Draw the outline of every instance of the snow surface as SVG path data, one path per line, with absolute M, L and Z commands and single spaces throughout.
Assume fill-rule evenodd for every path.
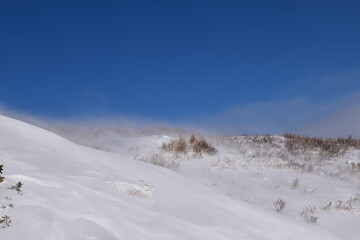
M 161 151 L 160 146 L 171 138 L 160 135 L 135 136 L 112 139 L 107 135 L 96 145 L 97 149 L 76 144 L 49 131 L 0 115 L 0 164 L 4 164 L 4 181 L 0 186 L 0 216 L 9 215 L 12 221 L 9 227 L 0 228 L 0 240 L 49 239 L 97 239 L 101 240 L 124 239 L 305 239 L 358 239 L 360 234 L 360 222 L 359 199 L 360 193 L 359 172 L 348 169 L 347 160 L 359 161 L 360 152 L 353 150 L 340 157 L 314 165 L 314 171 L 285 168 L 284 160 L 278 157 L 281 152 L 281 147 L 273 147 L 263 150 L 251 145 L 247 145 L 235 139 L 226 138 L 212 139 L 219 152 L 213 156 L 172 155 Z M 316 208 L 315 214 L 318 218 L 317 223 L 307 223 L 301 213 L 308 205 Z M 280 214 L 275 211 L 273 204 L 278 199 L 286 200 L 286 206 Z M 19 181 L 23 182 L 22 195 L 8 188 Z M 290 187 L 296 177 L 300 181 L 296 188 Z M 327 202 L 332 202 L 332 206 L 326 210 L 321 209 Z M 345 204 L 351 204 L 351 209 L 340 206 L 338 200 Z M 166 168 L 152 164 L 150 162 L 171 168 Z M 307 161 L 302 159 L 294 159 L 300 162 Z

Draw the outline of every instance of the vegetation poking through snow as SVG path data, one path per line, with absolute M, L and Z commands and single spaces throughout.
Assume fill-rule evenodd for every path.
M 165 151 L 184 154 L 190 151 L 191 151 L 197 154 L 201 154 L 206 153 L 204 154 L 212 155 L 216 153 L 217 151 L 212 145 L 212 144 L 208 142 L 203 138 L 196 138 L 193 134 L 189 140 L 182 138 L 175 140 L 171 140 L 170 142 L 162 144 L 162 149 Z
M 10 209 L 10 208 L 14 208 L 14 204 L 10 202 L 12 199 L 8 197 L 5 197 L 4 202 L 2 199 L 1 202 L 1 207 L 0 205 L 1 210 Z M 11 222 L 11 217 L 7 215 L 3 215 L 5 216 L 0 217 L 0 228 L 5 228 L 10 226 Z M 21 188 L 23 185 L 23 183 L 19 182 L 15 185 L 7 188 L 9 189 L 16 190 L 19 195 L 22 195 L 22 191 Z M 3 172 L 3 165 L 0 165 L 0 179 L 0 183 L 4 181 L 5 179 L 5 177 L 1 176 L 1 175 Z
M 5 228 L 10 226 L 11 220 L 9 216 L 5 215 L 1 217 L 0 222 L 0 226 L 1 228 Z M 0 175 L 0 183 L 4 181 L 6 179 Z M 0 174 L 2 174 L 3 169 L 3 165 L 0 165 Z M 6 209 L 8 207 L 4 205 L 1 206 L 2 209 Z M 9 203 L 11 204 L 7 205 L 11 208 L 13 207 L 13 204 Z
M 312 205 L 307 205 L 303 210 L 301 214 L 304 218 L 306 222 L 311 223 L 316 223 L 318 219 L 317 215 L 316 217 L 317 210 L 316 206 Z
M 10 226 L 11 220 L 10 216 L 4 215 L 0 220 L 0 225 L 3 225 L 2 228 L 5 228 Z
M 332 201 L 328 202 L 323 202 L 322 210 L 326 211 L 331 209 L 332 203 Z
M 344 152 L 350 148 L 360 149 L 360 139 L 355 139 L 350 136 L 347 138 L 328 138 L 314 137 L 302 136 L 288 133 L 282 134 L 286 140 L 285 145 L 286 149 L 291 153 L 294 154 L 302 153 L 306 150 L 319 150 L 323 154 L 330 156 L 336 156 Z
M 18 182 L 17 184 L 10 187 L 9 188 L 9 189 L 14 190 L 16 190 L 19 195 L 22 195 L 22 190 L 21 189 L 23 185 L 23 183 L 22 182 Z
M 274 207 L 277 212 L 280 213 L 282 212 L 286 205 L 286 201 L 281 199 L 277 199 L 279 200 L 276 200 L 273 204 Z
M 0 165 L 0 183 L 3 182 L 5 178 L 1 176 L 3 169 L 3 165 Z
M 291 188 L 293 189 L 297 189 L 299 185 L 300 181 L 299 178 L 296 177 L 292 182 L 291 184 Z
M 259 143 L 268 143 L 272 144 L 274 142 L 275 138 L 275 137 L 269 134 L 264 134 L 266 135 L 255 135 L 252 140 L 254 141 L 252 142 Z

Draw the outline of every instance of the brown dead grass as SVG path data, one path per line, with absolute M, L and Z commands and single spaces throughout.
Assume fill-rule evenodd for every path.
M 336 156 L 344 152 L 350 148 L 360 149 L 360 140 L 352 138 L 351 136 L 347 138 L 327 138 L 315 137 L 303 136 L 287 133 L 283 134 L 286 140 L 284 145 L 288 151 L 293 154 L 299 153 L 308 150 L 320 150 L 320 153 L 324 154 L 328 156 Z
M 162 144 L 162 149 L 165 151 L 177 153 L 182 153 L 184 154 L 190 151 L 192 151 L 197 154 L 205 154 L 212 155 L 216 153 L 217 151 L 212 145 L 212 144 L 208 142 L 203 138 L 198 138 L 194 136 L 190 136 L 192 137 L 188 140 L 181 138 L 177 140 L 171 140 L 170 142 Z

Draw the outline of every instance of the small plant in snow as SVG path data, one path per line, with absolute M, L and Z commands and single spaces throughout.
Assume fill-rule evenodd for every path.
M 18 194 L 22 195 L 21 186 L 22 188 L 23 184 L 22 182 L 18 182 L 17 184 L 10 187 L 9 188 L 9 189 L 16 190 Z
M 307 216 L 306 221 L 309 223 L 317 223 L 318 217 L 317 216 L 309 215 L 311 216 Z
M 340 210 L 344 210 L 349 211 L 353 209 L 353 204 L 356 203 L 356 202 L 358 198 L 356 196 L 355 198 L 351 197 L 350 198 L 349 200 L 337 200 L 336 209 Z
M 311 223 L 316 223 L 318 219 L 319 218 L 315 215 L 317 212 L 317 210 L 315 206 L 314 205 L 310 206 L 312 205 L 307 205 L 303 211 L 302 210 L 301 214 L 304 218 L 306 222 Z
M 331 200 L 329 203 L 325 202 L 324 201 L 322 209 L 325 211 L 330 209 L 332 204 Z
M 5 178 L 1 176 L 3 169 L 3 165 L 0 165 L 0 183 L 3 182 Z
M 0 226 L 1 228 L 5 228 L 10 226 L 11 220 L 10 216 L 6 215 L 5 215 L 0 218 Z M 13 186 L 8 189 L 13 189 L 17 191 L 20 195 L 21 193 L 21 188 L 23 184 L 20 182 L 19 182 L 14 186 Z M 15 206 L 11 203 L 5 203 L 7 204 L 2 204 L 0 207 L 1 209 L 12 208 Z M 1 176 L 1 175 L 3 171 L 3 165 L 0 165 L 0 183 L 4 181 L 5 178 Z M 11 198 L 7 197 L 5 197 L 6 202 L 7 201 L 11 201 Z
M 286 201 L 281 199 L 277 199 L 279 200 L 276 200 L 273 204 L 274 207 L 277 212 L 280 213 L 282 212 L 286 205 Z
M 191 139 L 190 138 L 190 143 L 191 147 L 195 153 L 205 153 L 211 155 L 215 154 L 217 151 L 214 147 L 203 138 L 201 139 L 196 139 L 193 135 Z
M 10 226 L 11 220 L 10 216 L 4 215 L 0 220 L 0 225 L 3 225 L 2 228 L 5 228 Z
M 299 178 L 295 178 L 292 182 L 291 184 L 291 188 L 293 189 L 297 189 L 299 185 L 300 181 Z
M 188 151 L 192 151 L 196 154 L 205 154 L 212 155 L 216 153 L 217 151 L 212 145 L 203 138 L 196 138 L 195 136 L 191 136 L 191 137 L 188 142 L 185 138 L 181 138 L 177 140 L 171 140 L 170 142 L 162 144 L 162 150 L 170 152 L 186 154 Z
M 186 153 L 188 150 L 187 144 L 185 139 L 181 138 L 177 140 L 172 140 L 168 143 L 163 143 L 162 145 L 162 149 L 165 151 L 173 152 L 178 153 Z

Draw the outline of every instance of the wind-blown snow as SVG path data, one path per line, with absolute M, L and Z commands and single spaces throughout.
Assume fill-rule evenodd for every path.
M 122 150 L 112 153 L 75 144 L 55 134 L 37 127 L 0 115 L 0 164 L 4 164 L 4 182 L 0 184 L 0 205 L 8 206 L 11 202 L 14 206 L 0 210 L 0 217 L 4 215 L 11 216 L 12 222 L 10 227 L 0 229 L 0 239 L 8 240 L 43 239 L 69 240 L 90 239 L 108 240 L 117 239 L 288 239 L 358 239 L 360 221 L 359 214 L 349 218 L 348 213 L 337 211 L 330 212 L 324 223 L 308 224 L 293 213 L 297 208 L 301 209 L 305 204 L 297 206 L 296 198 L 299 194 L 290 189 L 282 192 L 272 187 L 278 185 L 281 190 L 289 182 L 283 182 L 286 177 L 292 178 L 289 171 L 273 170 L 257 175 L 251 170 L 237 168 L 236 174 L 231 170 L 223 168 L 220 174 L 221 164 L 208 164 L 224 159 L 225 155 L 220 152 L 216 156 L 185 162 L 181 171 L 175 171 L 134 159 L 134 152 Z M 316 201 L 318 195 L 325 195 L 330 191 L 333 195 L 344 188 L 344 197 L 357 191 L 358 183 L 350 185 L 343 181 L 334 180 L 330 186 L 327 180 L 317 176 L 309 176 L 305 180 L 309 188 L 316 186 L 318 190 L 315 195 L 309 194 L 309 201 Z M 144 146 L 144 156 L 157 150 L 166 137 L 150 136 L 133 138 L 123 144 L 126 148 L 133 144 L 139 143 L 136 152 L 141 155 L 141 146 Z M 272 201 L 278 198 L 287 198 L 288 204 L 294 204 L 283 215 L 271 210 Z M 24 183 L 21 195 L 7 188 L 19 181 Z M 259 185 L 267 187 L 250 189 Z M 265 206 L 270 202 L 270 208 Z

